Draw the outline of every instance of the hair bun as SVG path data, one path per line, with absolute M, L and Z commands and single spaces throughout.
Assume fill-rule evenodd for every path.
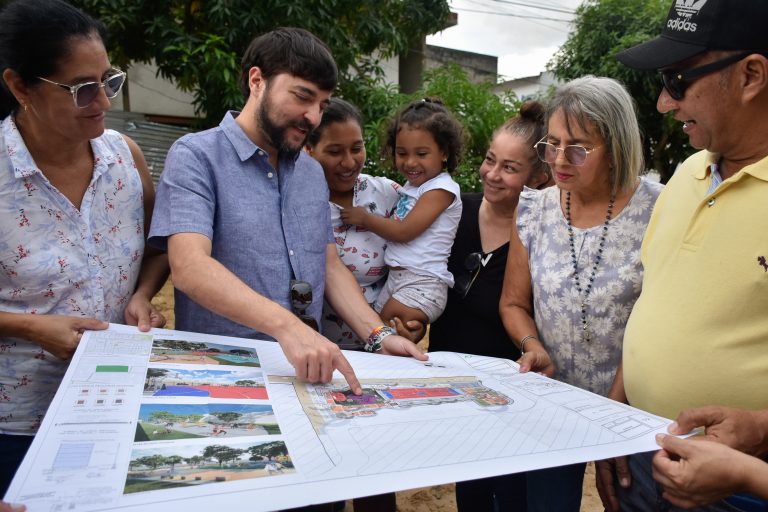
M 519 110 L 519 116 L 524 119 L 538 123 L 543 123 L 545 112 L 545 106 L 541 103 L 535 100 L 528 100 L 522 104 Z

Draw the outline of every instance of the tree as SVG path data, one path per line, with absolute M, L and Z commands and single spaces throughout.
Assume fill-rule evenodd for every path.
M 428 71 L 425 75 L 424 84 L 420 90 L 411 95 L 403 95 L 387 85 L 371 88 L 365 103 L 359 103 L 366 119 L 365 134 L 365 143 L 368 156 L 365 172 L 375 175 L 383 175 L 402 183 L 403 179 L 381 155 L 381 143 L 390 120 L 399 110 L 412 100 L 427 97 L 439 98 L 455 115 L 465 128 L 466 140 L 466 152 L 457 172 L 453 176 L 464 192 L 481 190 L 478 170 L 487 149 L 494 130 L 518 112 L 520 103 L 512 92 L 499 96 L 492 92 L 492 83 L 475 84 L 470 81 L 465 71 L 453 63 Z M 363 106 L 373 106 L 373 114 Z
M 178 417 L 173 413 L 166 411 L 155 411 L 150 414 L 149 419 L 151 423 L 159 424 L 163 423 L 171 426 L 178 421 Z
M 237 421 L 243 414 L 236 412 L 212 412 L 211 415 L 216 417 L 220 421 L 226 425 L 229 425 Z
M 165 458 L 165 463 L 170 465 L 171 467 L 171 471 L 173 471 L 176 463 L 177 464 L 185 460 L 180 456 L 176 455 L 172 455 Z
M 194 467 L 195 466 L 199 466 L 203 461 L 204 463 L 205 459 L 203 456 L 196 455 L 188 458 L 185 458 L 184 461 L 188 464 Z
M 151 389 L 156 387 L 157 379 L 165 376 L 170 371 L 166 369 L 154 368 L 148 368 L 147 370 L 145 382 L 145 388 Z
M 102 21 L 110 34 L 109 53 L 114 63 L 126 69 L 133 62 L 155 61 L 163 78 L 172 78 L 182 90 L 194 92 L 195 112 L 206 115 L 206 125 L 217 124 L 227 109 L 240 107 L 244 101 L 236 83 L 239 75 L 239 59 L 253 36 L 281 26 L 294 26 L 308 29 L 326 42 L 333 52 L 341 73 L 340 89 L 348 98 L 360 99 L 359 90 L 371 76 L 381 75 L 377 60 L 404 52 L 414 38 L 442 29 L 449 14 L 447 0 L 309 0 L 298 2 L 291 0 L 157 0 L 70 0 L 74 4 Z
M 614 57 L 616 53 L 659 35 L 670 5 L 670 0 L 587 0 L 576 10 L 575 28 L 548 66 L 559 79 L 571 79 L 588 74 L 612 77 L 624 83 L 637 103 L 639 124 L 644 135 L 644 151 L 647 164 L 659 172 L 663 183 L 669 179 L 680 161 L 693 152 L 679 124 L 669 114 L 663 117 L 656 111 L 656 102 L 662 84 L 654 72 L 632 70 L 619 63 Z
M 245 379 L 247 380 L 238 380 L 233 383 L 237 386 L 252 387 L 257 386 L 257 381 Z
M 153 470 L 157 469 L 158 467 L 166 464 L 166 459 L 163 455 L 156 454 L 155 455 L 142 457 L 136 460 L 137 464 L 149 467 Z
M 287 448 L 283 441 L 276 441 L 252 446 L 246 450 L 251 454 L 250 460 L 255 461 L 282 456 L 287 456 Z
M 233 448 L 225 445 L 208 445 L 203 452 L 203 457 L 208 458 L 215 458 L 219 463 L 220 468 L 224 462 L 237 459 L 245 450 Z

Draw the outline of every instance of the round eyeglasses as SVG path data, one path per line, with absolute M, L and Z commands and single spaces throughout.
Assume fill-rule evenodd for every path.
M 119 93 L 126 79 L 126 73 L 114 68 L 102 82 L 86 82 L 74 85 L 63 84 L 41 77 L 36 77 L 43 81 L 60 87 L 69 91 L 72 95 L 76 108 L 84 108 L 90 105 L 96 98 L 101 88 L 103 88 L 107 98 L 112 99 Z
M 563 148 L 558 147 L 542 139 L 534 145 L 534 147 L 540 160 L 551 165 L 556 163 L 558 152 L 562 151 L 568 163 L 575 166 L 580 166 L 584 164 L 588 155 L 602 146 L 597 146 L 590 149 L 579 145 L 567 145 Z

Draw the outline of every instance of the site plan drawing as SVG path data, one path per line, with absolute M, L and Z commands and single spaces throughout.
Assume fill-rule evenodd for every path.
M 277 343 L 156 329 L 144 334 L 131 327 L 112 325 L 106 331 L 86 331 L 36 437 L 4 500 L 27 505 L 29 511 L 163 511 L 182 508 L 187 512 L 218 510 L 274 510 L 605 458 L 657 449 L 654 434 L 665 431 L 670 421 L 536 374 L 519 374 L 517 364 L 508 360 L 454 353 L 430 353 L 429 361 L 345 351 L 361 382 L 364 393 L 354 396 L 338 372 L 330 384 L 314 385 L 298 381 Z

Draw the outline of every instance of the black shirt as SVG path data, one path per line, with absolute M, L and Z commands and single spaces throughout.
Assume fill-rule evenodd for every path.
M 462 194 L 463 211 L 448 263 L 448 268 L 457 284 L 448 291 L 448 299 L 445 311 L 430 327 L 429 340 L 429 351 L 450 351 L 512 359 L 517 360 L 521 354 L 506 333 L 499 314 L 499 307 L 509 246 L 508 242 L 488 253 L 482 253 L 479 224 L 479 210 L 483 195 L 477 194 Z M 487 262 L 485 266 L 479 265 L 479 271 L 468 269 L 466 264 L 468 256 L 477 252 Z M 465 296 L 464 291 L 476 272 L 477 276 Z

